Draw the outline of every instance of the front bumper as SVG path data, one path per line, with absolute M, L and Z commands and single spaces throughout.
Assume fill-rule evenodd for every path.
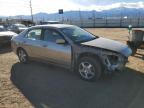
M 103 55 L 103 64 L 105 67 L 105 73 L 111 73 L 117 71 L 122 71 L 125 67 L 126 64 L 128 60 L 127 58 L 121 55 L 117 54 L 112 54 L 114 55 Z

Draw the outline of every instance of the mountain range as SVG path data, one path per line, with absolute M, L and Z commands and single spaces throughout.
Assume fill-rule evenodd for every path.
M 124 16 L 131 17 L 144 17 L 144 8 L 131 8 L 122 7 L 118 8 L 114 8 L 109 10 L 97 11 L 94 10 L 90 11 L 67 11 L 62 14 L 54 13 L 50 14 L 46 13 L 41 13 L 43 12 L 35 14 L 33 16 L 35 20 L 41 20 L 45 21 L 50 20 L 58 20 L 62 18 L 63 17 L 64 19 L 79 20 L 81 18 L 86 19 L 95 18 L 93 17 L 97 18 L 110 17 L 126 17 Z M 17 16 L 12 16 L 15 18 L 31 19 L 31 16 L 29 15 L 21 15 Z

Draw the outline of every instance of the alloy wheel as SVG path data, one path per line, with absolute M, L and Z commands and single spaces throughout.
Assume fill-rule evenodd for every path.
M 82 77 L 88 80 L 93 78 L 94 76 L 95 78 L 95 69 L 93 65 L 91 63 L 87 62 L 81 62 L 79 66 L 79 72 Z
M 19 50 L 18 55 L 21 62 L 26 62 L 27 61 L 27 57 L 26 53 L 22 50 Z

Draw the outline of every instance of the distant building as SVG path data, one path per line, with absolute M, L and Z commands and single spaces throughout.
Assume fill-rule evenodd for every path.
M 0 20 L 0 24 L 3 25 L 9 25 L 18 23 L 23 24 L 27 26 L 36 25 L 30 20 L 26 19 L 22 19 L 10 18 L 1 18 Z

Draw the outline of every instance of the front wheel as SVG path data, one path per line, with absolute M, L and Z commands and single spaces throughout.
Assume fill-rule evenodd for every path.
M 77 71 L 81 78 L 88 81 L 98 80 L 100 78 L 102 70 L 102 67 L 100 61 L 98 59 L 89 57 L 85 57 L 81 58 L 78 62 L 78 64 Z
M 25 50 L 21 49 L 19 49 L 17 55 L 18 53 L 18 57 L 21 63 L 28 63 L 28 56 Z

